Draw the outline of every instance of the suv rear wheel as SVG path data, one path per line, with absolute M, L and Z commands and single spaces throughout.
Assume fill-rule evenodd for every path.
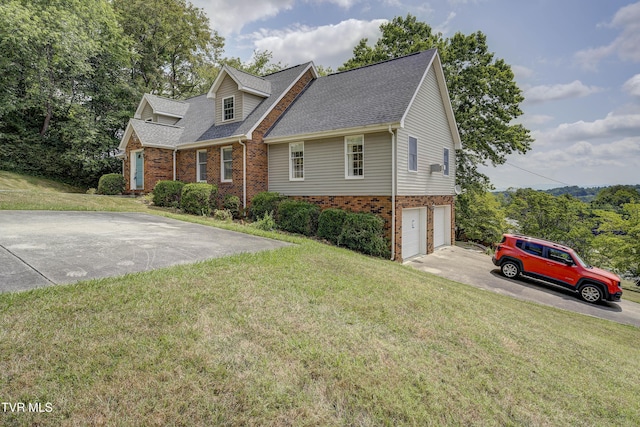
M 520 269 L 517 263 L 516 263 L 512 261 L 505 261 L 501 266 L 501 271 L 504 276 L 508 278 L 516 278 L 520 273 Z
M 588 282 L 587 284 L 581 286 L 579 290 L 580 297 L 585 301 L 591 303 L 596 303 L 601 300 L 603 295 L 601 289 L 597 286 Z

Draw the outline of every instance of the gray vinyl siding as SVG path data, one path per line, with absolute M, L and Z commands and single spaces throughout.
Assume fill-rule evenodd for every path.
M 141 113 L 141 120 L 145 121 L 153 118 L 153 110 L 151 106 L 148 102 L 145 102 L 145 105 Z
M 218 89 L 216 93 L 215 122 L 218 125 L 225 123 L 231 123 L 237 121 L 242 120 L 243 103 L 242 94 L 238 89 L 237 83 L 230 77 L 226 76 Z M 234 118 L 235 119 L 223 122 L 223 100 L 231 96 L 235 96 L 234 101 Z
M 304 181 L 289 181 L 289 143 L 269 144 L 269 190 L 288 195 L 333 195 L 337 196 L 354 195 L 391 195 L 391 137 L 388 133 L 364 134 L 364 179 L 345 179 L 345 154 L 344 137 L 329 138 L 320 140 L 304 141 Z
M 247 93 L 242 93 L 243 98 L 242 107 L 243 105 L 242 119 L 246 118 L 260 103 L 264 98 L 254 95 Z
M 405 127 L 398 130 L 397 138 L 398 184 L 398 195 L 454 195 L 455 177 L 455 151 L 453 139 L 445 112 L 444 105 L 437 83 L 437 78 L 434 70 L 430 68 L 405 119 Z M 409 136 L 417 138 L 418 142 L 418 172 L 408 172 L 408 142 Z M 442 164 L 444 148 L 449 148 L 449 176 L 444 176 L 442 172 L 430 173 L 430 164 Z

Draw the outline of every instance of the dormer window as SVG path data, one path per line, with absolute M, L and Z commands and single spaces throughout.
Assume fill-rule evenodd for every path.
M 223 120 L 226 121 L 233 120 L 235 117 L 235 113 L 234 115 L 235 110 L 234 106 L 235 102 L 234 96 L 230 96 L 232 97 L 223 98 L 222 102 L 223 106 Z

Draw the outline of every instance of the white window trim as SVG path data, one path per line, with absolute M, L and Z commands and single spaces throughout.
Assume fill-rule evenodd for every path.
M 295 142 L 289 143 L 288 148 L 289 148 L 288 153 L 289 175 L 289 181 L 304 181 L 304 141 L 297 141 L 299 142 Z M 303 163 L 302 172 L 303 176 L 302 178 L 298 178 L 294 177 L 294 169 L 293 169 L 291 153 L 292 153 L 292 146 L 296 146 L 294 145 L 301 145 L 302 147 L 302 151 L 303 155 L 302 157 Z
M 235 119 L 236 106 L 235 99 L 235 95 L 234 95 L 223 98 L 222 97 L 221 106 L 221 118 L 223 122 L 236 120 Z M 232 99 L 233 103 L 233 117 L 229 119 L 225 119 L 225 100 L 227 100 L 228 99 Z
M 344 153 L 345 179 L 364 179 L 365 163 L 364 139 L 364 135 L 351 135 L 344 137 Z M 362 145 L 362 157 L 363 155 L 362 165 L 363 175 L 351 176 L 349 175 L 349 171 L 350 165 L 348 148 L 349 144 L 348 139 L 352 138 L 360 138 Z
M 225 146 L 220 148 L 220 166 L 221 172 L 220 181 L 223 182 L 232 182 L 232 178 L 230 179 L 225 179 L 224 174 L 225 169 L 224 166 L 225 161 L 224 158 L 224 150 L 228 149 L 232 149 L 232 156 L 234 155 L 233 154 L 232 146 Z M 233 166 L 233 159 L 231 159 L 231 163 Z M 233 167 L 232 170 L 233 172 Z
M 451 162 L 451 152 L 448 147 L 444 147 L 443 150 L 443 176 L 448 176 L 451 174 L 449 173 Z M 447 155 L 447 161 L 445 164 L 445 152 Z
M 200 158 L 200 153 L 203 152 L 207 153 L 207 149 L 203 149 L 201 150 L 197 150 L 196 153 L 196 181 L 199 182 L 208 182 L 205 180 L 201 180 L 200 178 L 201 174 L 200 174 L 202 163 L 201 165 Z M 206 169 L 208 160 L 208 153 L 207 155 L 207 162 L 204 163 L 205 171 L 206 173 Z
M 419 161 L 418 142 L 418 138 L 413 136 L 409 135 L 407 141 L 407 171 L 411 173 L 417 173 L 418 171 L 419 165 L 418 167 Z M 413 138 L 416 140 L 416 168 L 415 170 L 411 169 L 410 164 L 410 139 Z

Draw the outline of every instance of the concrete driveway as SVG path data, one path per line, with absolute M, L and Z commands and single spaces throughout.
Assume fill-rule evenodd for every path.
M 499 269 L 492 264 L 491 257 L 478 250 L 468 249 L 456 246 L 438 248 L 433 254 L 411 259 L 406 265 L 461 283 L 470 285 L 501 294 L 554 307 L 640 327 L 640 304 L 624 300 L 617 302 L 603 302 L 599 304 L 590 304 L 579 299 L 576 294 L 568 290 L 528 279 L 512 280 L 502 276 Z
M 204 260 L 244 252 L 254 252 L 284 247 L 287 243 L 141 213 L 29 211 L 0 211 L 0 292 L 25 290 L 49 285 L 70 283 L 82 280 L 115 276 Z

